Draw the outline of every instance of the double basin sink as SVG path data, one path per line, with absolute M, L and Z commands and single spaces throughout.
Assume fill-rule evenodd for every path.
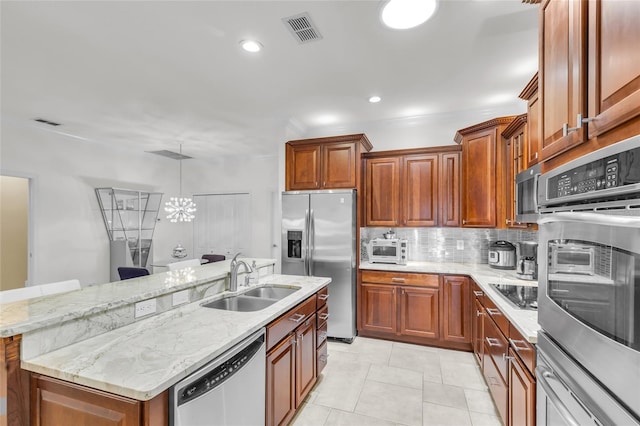
M 203 307 L 232 311 L 247 312 L 262 310 L 293 293 L 299 290 L 299 287 L 295 287 L 272 285 L 266 285 L 249 290 L 243 294 L 229 296 L 204 304 Z

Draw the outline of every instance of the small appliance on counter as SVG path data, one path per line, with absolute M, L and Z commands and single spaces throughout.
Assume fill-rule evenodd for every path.
M 516 242 L 516 258 L 517 256 L 516 273 L 517 277 L 524 280 L 537 280 L 537 249 L 538 245 L 537 242 L 525 241 L 525 242 Z
M 385 238 L 375 238 L 370 241 L 368 249 L 369 259 L 371 263 L 384 263 L 391 264 L 406 265 L 407 261 L 407 240 L 394 238 L 392 239 L 387 239 L 385 233 Z
M 489 245 L 488 258 L 488 265 L 493 268 L 498 269 L 515 269 L 516 263 L 516 250 L 514 245 L 507 241 L 499 240 L 494 242 Z

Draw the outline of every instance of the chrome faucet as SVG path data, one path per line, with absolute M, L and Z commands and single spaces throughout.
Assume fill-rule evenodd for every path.
M 231 261 L 230 266 L 230 280 L 229 291 L 233 291 L 233 292 L 237 291 L 237 278 L 239 267 L 243 265 L 246 273 L 249 274 L 254 271 L 245 261 L 241 260 L 237 260 L 237 257 L 242 253 L 237 253 Z M 245 281 L 245 286 L 248 282 L 249 276 L 247 275 Z

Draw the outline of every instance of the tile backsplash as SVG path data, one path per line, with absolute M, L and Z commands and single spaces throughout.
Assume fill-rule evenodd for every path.
M 455 228 L 391 228 L 396 232 L 397 238 L 408 239 L 408 261 L 414 261 L 472 263 L 488 263 L 488 247 L 491 241 L 506 240 L 513 243 L 520 241 L 538 241 L 538 231 L 497 229 Z M 368 254 L 366 248 L 368 242 L 373 238 L 382 238 L 383 233 L 387 232 L 390 228 L 360 228 L 361 251 L 360 256 L 362 261 L 368 261 Z M 462 241 L 463 249 L 458 249 L 458 241 Z

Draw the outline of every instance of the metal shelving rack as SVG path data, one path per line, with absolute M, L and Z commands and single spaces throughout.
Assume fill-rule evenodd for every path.
M 152 240 L 163 193 L 114 188 L 95 188 L 96 193 L 110 242 L 110 275 L 111 281 L 119 281 L 117 268 L 121 266 L 146 267 L 152 257 Z

